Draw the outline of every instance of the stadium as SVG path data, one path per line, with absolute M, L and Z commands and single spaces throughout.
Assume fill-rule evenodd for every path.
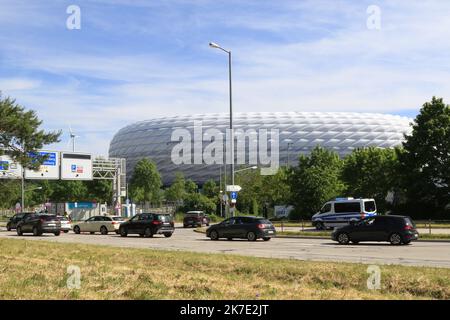
M 412 119 L 395 115 L 371 113 L 353 113 L 285 112 L 235 113 L 233 117 L 233 127 L 235 132 L 251 130 L 278 130 L 278 161 L 280 166 L 287 165 L 296 165 L 299 154 L 309 154 L 312 149 L 318 145 L 336 152 L 343 157 L 357 148 L 366 147 L 392 148 L 401 144 L 405 135 L 411 132 L 410 124 Z M 170 185 L 174 178 L 176 172 L 180 172 L 200 185 L 211 178 L 219 180 L 222 164 L 208 164 L 204 162 L 178 164 L 173 162 L 172 153 L 173 147 L 181 141 L 171 137 L 178 130 L 183 130 L 194 134 L 194 123 L 201 123 L 203 132 L 213 129 L 219 130 L 225 137 L 229 123 L 229 113 L 209 113 L 207 114 L 185 115 L 157 118 L 139 122 L 126 126 L 117 132 L 110 143 L 109 156 L 127 159 L 127 176 L 131 177 L 134 167 L 139 160 L 145 157 L 155 162 L 161 174 L 164 185 Z M 250 159 L 253 152 L 251 148 L 246 148 L 248 153 L 245 159 Z M 207 133 L 203 133 L 203 139 L 207 139 Z M 251 141 L 246 141 L 247 147 Z M 203 150 L 208 144 L 203 144 Z M 194 152 L 194 143 L 191 150 Z

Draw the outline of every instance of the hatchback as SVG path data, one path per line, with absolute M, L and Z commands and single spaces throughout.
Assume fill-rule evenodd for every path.
M 255 241 L 259 238 L 261 238 L 265 241 L 269 241 L 272 237 L 276 235 L 276 231 L 272 223 L 267 219 L 259 217 L 251 217 L 247 216 L 245 217 L 234 217 L 227 219 L 220 223 L 213 225 L 207 229 L 206 236 L 213 240 L 217 240 L 220 238 L 224 238 L 231 240 L 234 238 L 242 238 L 251 241 Z
M 380 216 L 370 217 L 340 228 L 335 229 L 332 234 L 332 240 L 339 242 L 341 244 L 347 244 L 351 242 L 356 244 L 363 241 L 376 241 L 380 242 L 385 241 L 389 242 L 394 245 L 407 244 L 414 240 L 418 240 L 419 234 L 414 223 L 410 217 L 404 216 L 391 215 L 389 216 Z

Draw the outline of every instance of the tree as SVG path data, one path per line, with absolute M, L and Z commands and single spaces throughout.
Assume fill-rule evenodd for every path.
M 403 173 L 403 184 L 405 188 L 408 201 L 411 205 L 412 210 L 416 209 L 428 214 L 442 214 L 446 205 L 450 204 L 450 105 L 445 105 L 442 98 L 433 97 L 431 102 L 425 103 L 420 111 L 419 115 L 414 119 L 412 134 L 405 136 L 406 140 L 403 144 L 404 152 L 399 154 L 401 172 Z
M 213 200 L 210 199 L 204 195 L 197 193 L 191 193 L 186 196 L 184 200 L 183 206 L 179 209 L 184 212 L 187 212 L 193 210 L 198 210 L 205 211 L 205 213 L 210 214 L 216 213 L 215 212 L 216 206 Z
M 155 163 L 145 158 L 139 161 L 136 165 L 132 176 L 130 182 L 130 193 L 134 202 L 160 202 L 161 196 L 160 189 L 162 185 L 160 173 L 159 173 Z
M 219 192 L 219 188 L 215 181 L 213 179 L 209 179 L 211 180 L 206 181 L 203 185 L 202 191 L 204 195 L 211 199 L 213 199 L 218 200 Z
M 20 163 L 22 166 L 30 168 L 38 168 L 45 158 L 36 154 L 34 157 L 30 157 L 30 153 L 35 153 L 45 145 L 58 142 L 61 132 L 46 132 L 39 128 L 43 122 L 37 118 L 35 111 L 25 111 L 25 109 L 10 98 L 2 98 L 0 92 L 0 155 L 7 153 L 16 162 Z
M 344 159 L 344 164 L 342 172 L 342 179 L 346 186 L 346 195 L 367 198 L 375 198 L 379 211 L 383 211 L 386 207 L 386 203 L 385 199 L 389 191 L 395 191 L 398 179 L 397 170 L 398 164 L 397 151 L 394 149 L 383 149 L 371 147 L 355 150 Z
M 198 191 L 198 185 L 191 179 L 187 179 L 185 182 L 185 187 L 186 193 L 190 194 L 199 192 Z
M 88 190 L 85 184 L 81 181 L 59 180 L 61 181 L 51 181 L 50 183 L 52 191 L 51 198 L 50 200 L 54 202 L 76 202 L 86 200 L 87 196 Z
M 113 196 L 113 180 L 103 180 L 95 179 L 97 180 L 87 181 L 85 183 L 87 190 L 87 198 L 93 201 L 101 203 L 111 203 Z
M 178 203 L 181 203 L 184 198 L 186 195 L 186 182 L 183 173 L 179 172 L 175 173 L 175 177 L 174 181 L 170 187 L 166 189 L 165 194 L 165 196 L 166 200 Z
M 309 217 L 320 209 L 323 203 L 341 194 L 344 189 L 344 186 L 340 179 L 342 165 L 342 161 L 339 157 L 337 153 L 318 147 L 314 148 L 309 156 L 301 155 L 299 158 L 299 163 L 298 167 L 291 169 L 292 171 L 289 177 L 289 183 L 292 194 L 291 203 L 295 206 L 294 217 Z

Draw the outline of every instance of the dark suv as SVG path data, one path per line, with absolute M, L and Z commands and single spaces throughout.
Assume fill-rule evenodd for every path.
M 233 217 L 225 220 L 218 224 L 213 225 L 207 229 L 206 236 L 213 240 L 217 240 L 220 238 L 226 238 L 231 241 L 234 238 L 242 238 L 247 239 L 250 241 L 255 241 L 259 238 L 262 238 L 266 242 L 276 235 L 276 231 L 272 223 L 266 218 L 245 216 L 246 217 Z
M 418 239 L 419 234 L 414 223 L 409 216 L 405 216 L 390 215 L 388 216 L 378 216 L 370 217 L 340 228 L 335 229 L 332 234 L 332 240 L 339 242 L 341 244 L 348 244 L 350 241 L 356 244 L 362 241 L 387 241 L 394 245 L 407 244 L 414 240 Z
M 174 231 L 174 224 L 172 216 L 170 214 L 148 213 L 144 213 L 136 215 L 128 221 L 122 223 L 119 228 L 119 233 L 122 237 L 126 237 L 129 234 L 138 234 L 142 237 L 152 237 L 156 234 L 162 234 L 166 237 L 171 237 Z
M 6 227 L 7 231 L 12 231 L 10 230 L 16 229 L 18 222 L 19 222 L 28 214 L 33 214 L 31 213 L 17 213 L 8 220 Z
M 45 233 L 52 233 L 56 236 L 59 236 L 61 232 L 61 223 L 59 219 L 54 215 L 30 214 L 24 217 L 17 225 L 16 231 L 19 236 L 23 235 L 25 233 L 31 233 L 35 236 L 39 236 Z
M 200 227 L 203 225 L 209 226 L 210 222 L 210 218 L 202 211 L 190 211 L 185 214 L 183 221 L 183 227 L 186 228 L 190 226 L 196 227 Z

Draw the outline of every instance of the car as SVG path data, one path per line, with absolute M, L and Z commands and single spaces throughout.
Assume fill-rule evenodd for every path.
M 102 235 L 106 235 L 110 232 L 118 233 L 119 225 L 124 222 L 124 218 L 120 216 L 93 216 L 85 220 L 73 224 L 73 229 L 74 233 L 79 234 L 82 232 L 89 232 L 90 234 L 94 234 L 99 231 Z
M 61 223 L 56 215 L 42 214 L 27 214 L 17 225 L 16 231 L 17 235 L 21 236 L 25 233 L 31 233 L 35 236 L 40 236 L 45 233 L 52 233 L 56 236 L 59 236 L 61 232 Z
M 364 199 L 360 198 L 356 199 L 350 197 L 346 198 L 336 198 L 325 203 L 320 210 L 320 211 L 312 216 L 312 225 L 316 227 L 317 230 L 321 230 L 348 225 L 351 221 L 354 222 L 368 217 L 377 215 L 376 203 L 374 199 Z
M 349 225 L 340 228 L 336 228 L 332 233 L 332 240 L 339 242 L 339 244 L 347 244 L 351 242 L 355 244 L 364 241 L 375 241 L 379 242 L 386 241 L 394 245 L 409 244 L 410 242 L 418 239 L 419 234 L 413 221 L 409 216 L 391 215 L 386 216 L 381 216 L 369 217 L 357 222 L 353 222 Z
M 63 233 L 68 233 L 72 228 L 71 222 L 67 217 L 63 216 L 57 216 L 61 223 L 61 231 L 65 232 Z
M 185 215 L 183 221 L 183 227 L 186 228 L 190 226 L 198 227 L 202 227 L 204 225 L 209 226 L 210 224 L 210 219 L 207 214 L 204 213 L 204 211 L 188 211 Z
M 18 213 L 12 216 L 7 223 L 6 226 L 7 231 L 12 231 L 10 230 L 16 229 L 18 222 L 22 220 L 27 214 L 31 214 L 33 213 L 29 213 L 25 212 L 26 213 Z
M 221 238 L 225 238 L 231 240 L 234 238 L 239 238 L 246 239 L 250 241 L 255 241 L 261 237 L 264 241 L 268 241 L 276 235 L 276 230 L 272 223 L 268 220 L 262 217 L 242 216 L 237 217 L 232 217 L 225 220 L 220 223 L 210 226 L 206 232 L 206 236 L 213 240 L 217 240 Z
M 152 237 L 156 234 L 162 234 L 166 237 L 171 237 L 175 229 L 172 215 L 168 214 L 156 213 L 142 213 L 136 215 L 129 220 L 124 222 L 120 225 L 119 232 L 120 236 L 125 237 L 130 234 L 138 234 L 142 237 Z

